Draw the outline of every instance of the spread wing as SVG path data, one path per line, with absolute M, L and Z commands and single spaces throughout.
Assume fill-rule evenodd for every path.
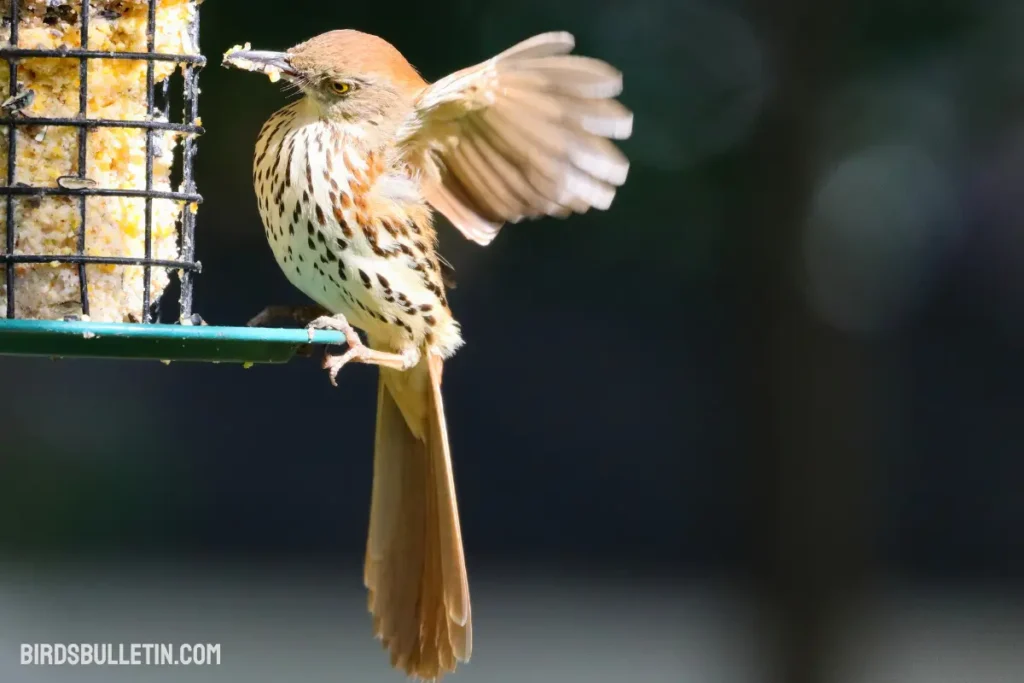
M 610 140 L 630 137 L 633 114 L 614 98 L 622 91 L 622 74 L 606 62 L 570 53 L 575 45 L 573 35 L 557 31 L 529 38 L 487 61 L 455 73 L 427 87 L 416 101 L 414 110 L 397 131 L 397 142 L 406 161 L 421 174 L 425 199 L 468 238 L 482 245 L 490 244 L 504 223 L 549 216 L 564 217 L 594 208 L 606 210 L 628 174 L 629 161 Z

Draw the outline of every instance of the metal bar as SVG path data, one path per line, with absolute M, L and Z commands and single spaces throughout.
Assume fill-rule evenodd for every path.
M 145 201 L 145 257 L 147 261 L 152 260 L 153 200 L 150 194 L 153 188 L 153 129 L 145 129 L 146 153 L 145 188 L 147 195 Z M 151 321 L 151 287 L 152 267 L 147 264 L 144 268 L 142 323 L 147 323 Z M 146 60 L 147 120 L 152 120 L 154 112 L 154 62 L 151 58 Z M 149 0 L 148 4 L 147 31 L 147 54 L 155 53 L 155 38 L 156 0 Z
M 13 256 L 15 249 L 14 197 L 9 194 L 6 200 L 6 256 Z M 9 124 L 7 128 L 8 137 L 7 187 L 13 186 L 16 174 L 16 127 Z M 5 267 L 7 302 L 6 318 L 11 319 L 15 317 L 15 274 L 13 265 L 9 264 Z M 11 22 L 10 43 L 14 46 L 18 44 L 19 21 L 19 4 L 16 0 L 11 2 L 10 18 Z M 18 81 L 18 62 L 15 56 L 9 56 L 7 60 L 9 68 L 9 96 L 13 97 L 17 93 Z
M 160 118 L 170 120 L 170 111 L 171 106 L 170 88 L 172 79 L 170 75 L 160 83 L 160 105 L 158 109 Z M 174 161 L 177 154 L 173 146 L 170 152 L 171 160 L 169 167 L 169 182 L 174 183 Z M 162 322 L 163 316 L 163 304 L 166 296 L 162 296 L 158 301 L 157 308 L 156 322 Z M 163 151 L 167 132 L 154 133 L 162 151 Z M 180 220 L 175 220 L 175 233 L 179 243 L 181 239 L 181 225 Z M 177 207 L 183 213 L 187 210 L 188 204 Z M 176 321 L 183 320 L 179 309 Z M 181 271 L 178 275 L 179 279 L 185 272 Z M 168 185 L 173 188 L 173 184 Z
M 69 264 L 128 265 L 143 266 L 148 264 L 152 266 L 201 272 L 202 267 L 200 262 L 173 260 L 152 259 L 148 260 L 140 257 L 125 257 L 73 254 L 60 255 L 44 254 L 0 254 L 0 263 Z
M 201 202 L 203 198 L 199 194 L 155 190 L 151 191 L 124 189 L 89 188 L 75 189 L 56 187 L 34 187 L 26 185 L 18 185 L 13 187 L 0 187 L 0 195 L 29 196 L 76 196 L 81 195 L 92 196 L 150 198 L 167 199 L 192 202 Z
M 219 362 L 224 363 L 283 363 L 292 359 L 300 348 L 310 348 L 313 344 L 339 346 L 345 343 L 344 334 L 334 331 L 317 330 L 310 332 L 304 329 L 197 326 L 158 323 L 148 324 L 21 320 L 0 320 L 0 354 L 51 357 L 77 357 Z
M 74 58 L 97 59 L 121 59 L 143 61 L 163 61 L 201 65 L 206 65 L 206 58 L 200 55 L 189 55 L 148 52 L 110 52 L 94 50 L 65 48 L 57 49 L 37 49 L 0 47 L 0 58 Z M 12 44 L 14 41 L 14 32 L 12 32 Z
M 130 128 L 174 131 L 195 134 L 203 134 L 205 129 L 198 126 L 159 121 L 96 119 L 70 118 L 20 117 L 0 117 L 0 125 L 23 126 L 83 127 L 88 128 L 99 128 L 103 127 L 118 128 Z
M 86 58 L 81 58 L 79 64 L 79 72 L 80 84 L 79 93 L 81 118 L 87 118 L 88 110 L 88 62 Z M 79 199 L 79 208 L 80 222 L 78 240 L 78 250 L 80 255 L 86 255 L 87 197 L 83 194 Z M 78 131 L 78 175 L 81 179 L 86 177 L 87 156 L 87 139 L 88 129 L 82 126 Z M 89 303 L 86 264 L 81 262 L 79 270 L 80 295 L 83 315 L 89 315 Z M 81 3 L 80 15 L 81 25 L 81 43 L 83 48 L 87 48 L 89 43 L 89 16 L 90 4 L 87 0 Z
M 184 105 L 183 120 L 188 124 L 195 124 L 198 117 L 199 70 L 195 64 L 189 63 L 184 68 Z M 184 206 L 182 215 L 181 256 L 183 260 L 191 262 L 195 255 L 195 233 L 196 217 L 190 206 Z M 187 136 L 184 141 L 182 163 L 183 167 L 182 190 L 186 193 L 196 193 L 193 171 L 193 164 L 196 151 L 194 136 Z M 186 270 L 180 274 L 180 315 L 182 319 L 189 317 L 192 312 L 194 279 L 192 271 Z M 199 51 L 199 25 L 200 19 L 198 8 L 189 29 L 192 49 Z

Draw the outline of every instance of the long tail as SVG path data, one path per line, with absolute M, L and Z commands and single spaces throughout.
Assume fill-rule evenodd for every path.
M 380 368 L 371 514 L 364 570 L 375 634 L 390 652 L 392 665 L 413 677 L 436 680 L 470 658 L 472 646 L 471 611 L 467 577 L 441 391 L 442 357 L 426 353 L 416 368 L 403 372 Z

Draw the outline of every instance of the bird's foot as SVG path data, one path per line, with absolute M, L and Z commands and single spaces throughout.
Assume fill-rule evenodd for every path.
M 186 326 L 208 326 L 208 323 L 197 313 L 192 313 L 189 317 L 183 318 L 179 321 L 180 324 Z
M 308 326 L 310 322 L 320 317 L 329 315 L 329 310 L 317 305 L 297 306 L 274 305 L 267 307 L 247 323 L 247 327 L 269 327 L 271 322 L 278 320 L 288 320 L 296 322 L 303 326 Z
M 271 327 L 275 321 L 285 321 L 296 322 L 300 325 L 305 326 L 311 321 L 321 316 L 329 314 L 329 310 L 317 305 L 296 306 L 278 305 L 268 306 L 246 323 L 246 327 Z M 314 349 L 310 344 L 298 348 L 294 354 L 298 357 L 312 357 Z
M 344 316 L 339 314 L 320 316 L 306 325 L 311 342 L 313 338 L 313 330 L 320 329 L 336 331 L 344 334 L 348 350 L 341 355 L 331 355 L 329 347 L 325 352 L 322 367 L 329 372 L 331 384 L 337 386 L 336 378 L 342 367 L 352 361 L 400 370 L 405 370 L 415 363 L 408 354 L 399 354 L 377 351 L 366 346 Z

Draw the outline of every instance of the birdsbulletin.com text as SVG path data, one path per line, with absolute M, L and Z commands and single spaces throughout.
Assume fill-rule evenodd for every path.
M 221 645 L 206 643 L 188 644 L 150 643 L 22 643 L 20 649 L 20 661 L 22 665 L 49 666 L 219 666 L 221 659 Z

